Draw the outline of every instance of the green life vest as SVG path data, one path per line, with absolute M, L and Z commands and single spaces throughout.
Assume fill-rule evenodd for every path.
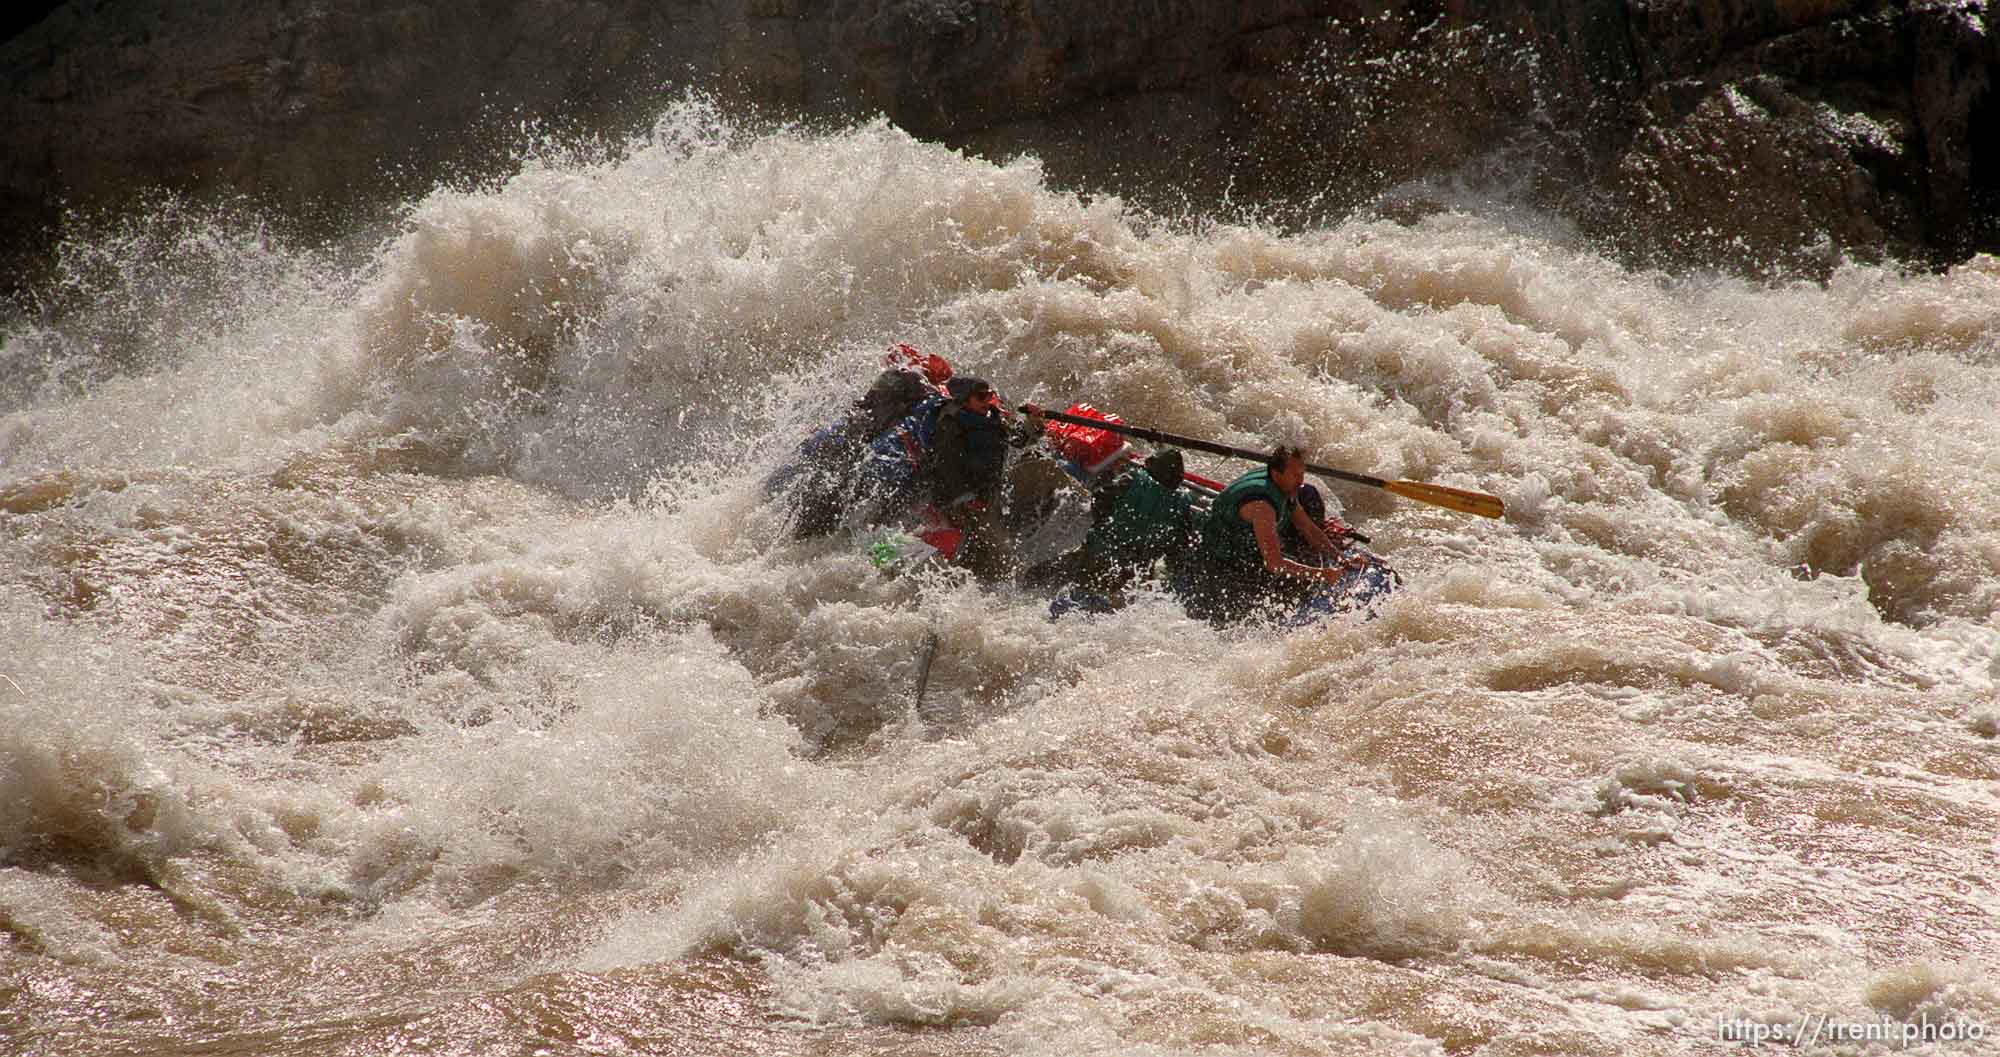
M 1085 541 L 1085 549 L 1091 556 L 1124 565 L 1144 565 L 1171 552 L 1182 545 L 1188 530 L 1192 509 L 1190 497 L 1178 489 L 1169 490 L 1144 470 L 1134 470 L 1128 474 L 1109 512 L 1092 527 Z
M 1268 468 L 1259 468 L 1241 475 L 1217 495 L 1201 528 L 1197 560 L 1207 576 L 1236 577 L 1249 575 L 1254 579 L 1264 572 L 1262 555 L 1252 526 L 1238 512 L 1247 501 L 1269 502 L 1279 526 L 1289 523 L 1292 503 L 1271 480 Z

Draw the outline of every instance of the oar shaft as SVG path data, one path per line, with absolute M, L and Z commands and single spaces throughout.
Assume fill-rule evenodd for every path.
M 1048 418 L 1082 426 L 1105 429 L 1112 432 L 1173 446 L 1262 463 L 1269 457 L 1267 453 L 1167 433 L 1139 426 L 1072 415 L 1063 412 L 1043 411 Z M 1379 488 L 1387 487 L 1387 479 L 1307 463 L 1306 470 L 1316 474 Z
M 1467 513 L 1493 518 L 1503 517 L 1504 507 L 1499 497 L 1420 482 L 1393 480 L 1307 463 L 1305 468 L 1313 474 L 1386 490 L 1398 496 Z M 1213 454 L 1259 462 L 1267 460 L 1267 453 L 1167 433 L 1143 427 L 1045 410 L 1044 416 L 1054 420 L 1108 431 L 1149 441 Z

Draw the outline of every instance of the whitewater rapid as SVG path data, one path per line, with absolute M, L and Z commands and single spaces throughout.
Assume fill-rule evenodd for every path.
M 0 1016 L 16 1053 L 1689 1053 L 1815 1022 L 1827 1052 L 1906 1052 L 1829 1026 L 1953 1024 L 1907 1052 L 1979 1053 L 2000 1035 L 2000 620 L 2000 262 L 1981 257 L 1938 275 L 1850 265 L 1821 285 L 1628 270 L 1533 212 L 1429 186 L 1400 208 L 1284 230 L 1241 217 L 1163 217 L 1052 187 L 1032 160 L 996 166 L 875 124 L 835 132 L 752 129 L 688 102 L 618 150 L 540 153 L 498 185 L 433 191 L 389 230 L 322 247 L 287 246 L 251 218 L 178 206 L 71 237 L 57 284 L 9 319 L 0 366 Z M 889 575 L 867 561 L 865 531 L 788 542 L 757 482 L 866 384 L 892 342 L 942 354 L 1013 401 L 1089 402 L 1153 427 L 1245 447 L 1303 444 L 1313 462 L 1498 494 L 1509 513 L 1494 523 L 1335 484 L 1328 494 L 1408 583 L 1376 616 L 1293 631 L 1209 628 L 1154 591 L 1113 615 L 1050 621 L 1046 599 L 935 568 Z M 911 693 L 927 635 L 939 642 L 922 712 Z M 1241 467 L 1191 452 L 1190 469 L 1226 479 Z

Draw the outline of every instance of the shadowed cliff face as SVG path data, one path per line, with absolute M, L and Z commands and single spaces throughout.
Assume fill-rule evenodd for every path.
M 2000 177 L 1989 160 L 1975 165 L 1976 146 L 2000 134 L 1991 105 L 1990 71 L 2000 52 L 1975 3 L 1891 4 L 1837 0 L 1765 4 L 1678 3 L 1646 5 L 1632 22 L 1643 87 L 1629 123 L 1632 133 L 1605 184 L 1629 215 L 1673 218 L 1664 224 L 1682 242 L 1697 243 L 1713 228 L 1723 260 L 1740 266 L 1771 253 L 1779 264 L 1810 272 L 1815 261 L 1870 248 L 1905 258 L 1955 259 L 1994 246 L 1999 232 L 1989 198 Z
M 31 247 L 60 204 L 118 208 L 145 187 L 248 198 L 311 234 L 329 234 L 440 180 L 502 171 L 528 134 L 616 138 L 647 123 L 666 99 L 694 89 L 777 118 L 848 119 L 882 113 L 912 133 L 992 155 L 1036 153 L 1060 182 L 1171 208 L 1232 205 L 1283 218 L 1319 219 L 1373 203 L 1393 215 L 1429 208 L 1412 180 L 1491 181 L 1563 216 L 1635 262 L 1816 275 L 1844 256 L 1938 263 L 2000 245 L 1996 39 L 1979 0 L 1897 3 L 1856 0 L 1248 0 L 1123 0 L 1071 5 L 1037 0 L 723 0 L 703 4 L 517 0 L 208 5 L 128 0 L 63 5 L 0 45 L 0 208 L 12 253 Z

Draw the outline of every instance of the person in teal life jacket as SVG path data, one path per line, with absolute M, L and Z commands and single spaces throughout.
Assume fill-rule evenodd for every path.
M 1362 557 L 1339 561 L 1340 549 L 1296 502 L 1306 472 L 1303 451 L 1288 446 L 1271 453 L 1265 465 L 1241 475 L 1217 495 L 1200 527 L 1198 543 L 1175 572 L 1175 581 L 1189 614 L 1218 625 L 1237 622 L 1264 612 L 1286 611 L 1324 585 L 1333 584 L 1351 566 L 1366 562 Z M 1327 566 L 1309 565 L 1285 556 L 1279 526 L 1289 524 L 1310 549 L 1331 559 Z
M 1125 588 L 1162 558 L 1175 559 L 1195 540 L 1195 513 L 1191 495 L 1181 488 L 1185 475 L 1184 458 L 1179 450 L 1168 448 L 1149 456 L 1140 467 L 1129 467 L 1092 490 L 1092 525 L 1084 541 L 1074 550 L 1029 569 L 1021 578 L 1026 587 L 1070 586 L 1104 598 L 1101 604 L 1116 607 Z
M 996 391 L 983 379 L 959 376 L 946 383 L 949 400 L 938 413 L 931 446 L 919 473 L 920 495 L 965 534 L 956 560 L 982 578 L 998 578 L 1012 565 L 1012 548 L 1008 527 L 1000 515 L 1009 484 L 1010 453 L 1040 439 L 1047 421 L 1039 407 L 1024 403 L 1025 420 L 1010 426 Z

